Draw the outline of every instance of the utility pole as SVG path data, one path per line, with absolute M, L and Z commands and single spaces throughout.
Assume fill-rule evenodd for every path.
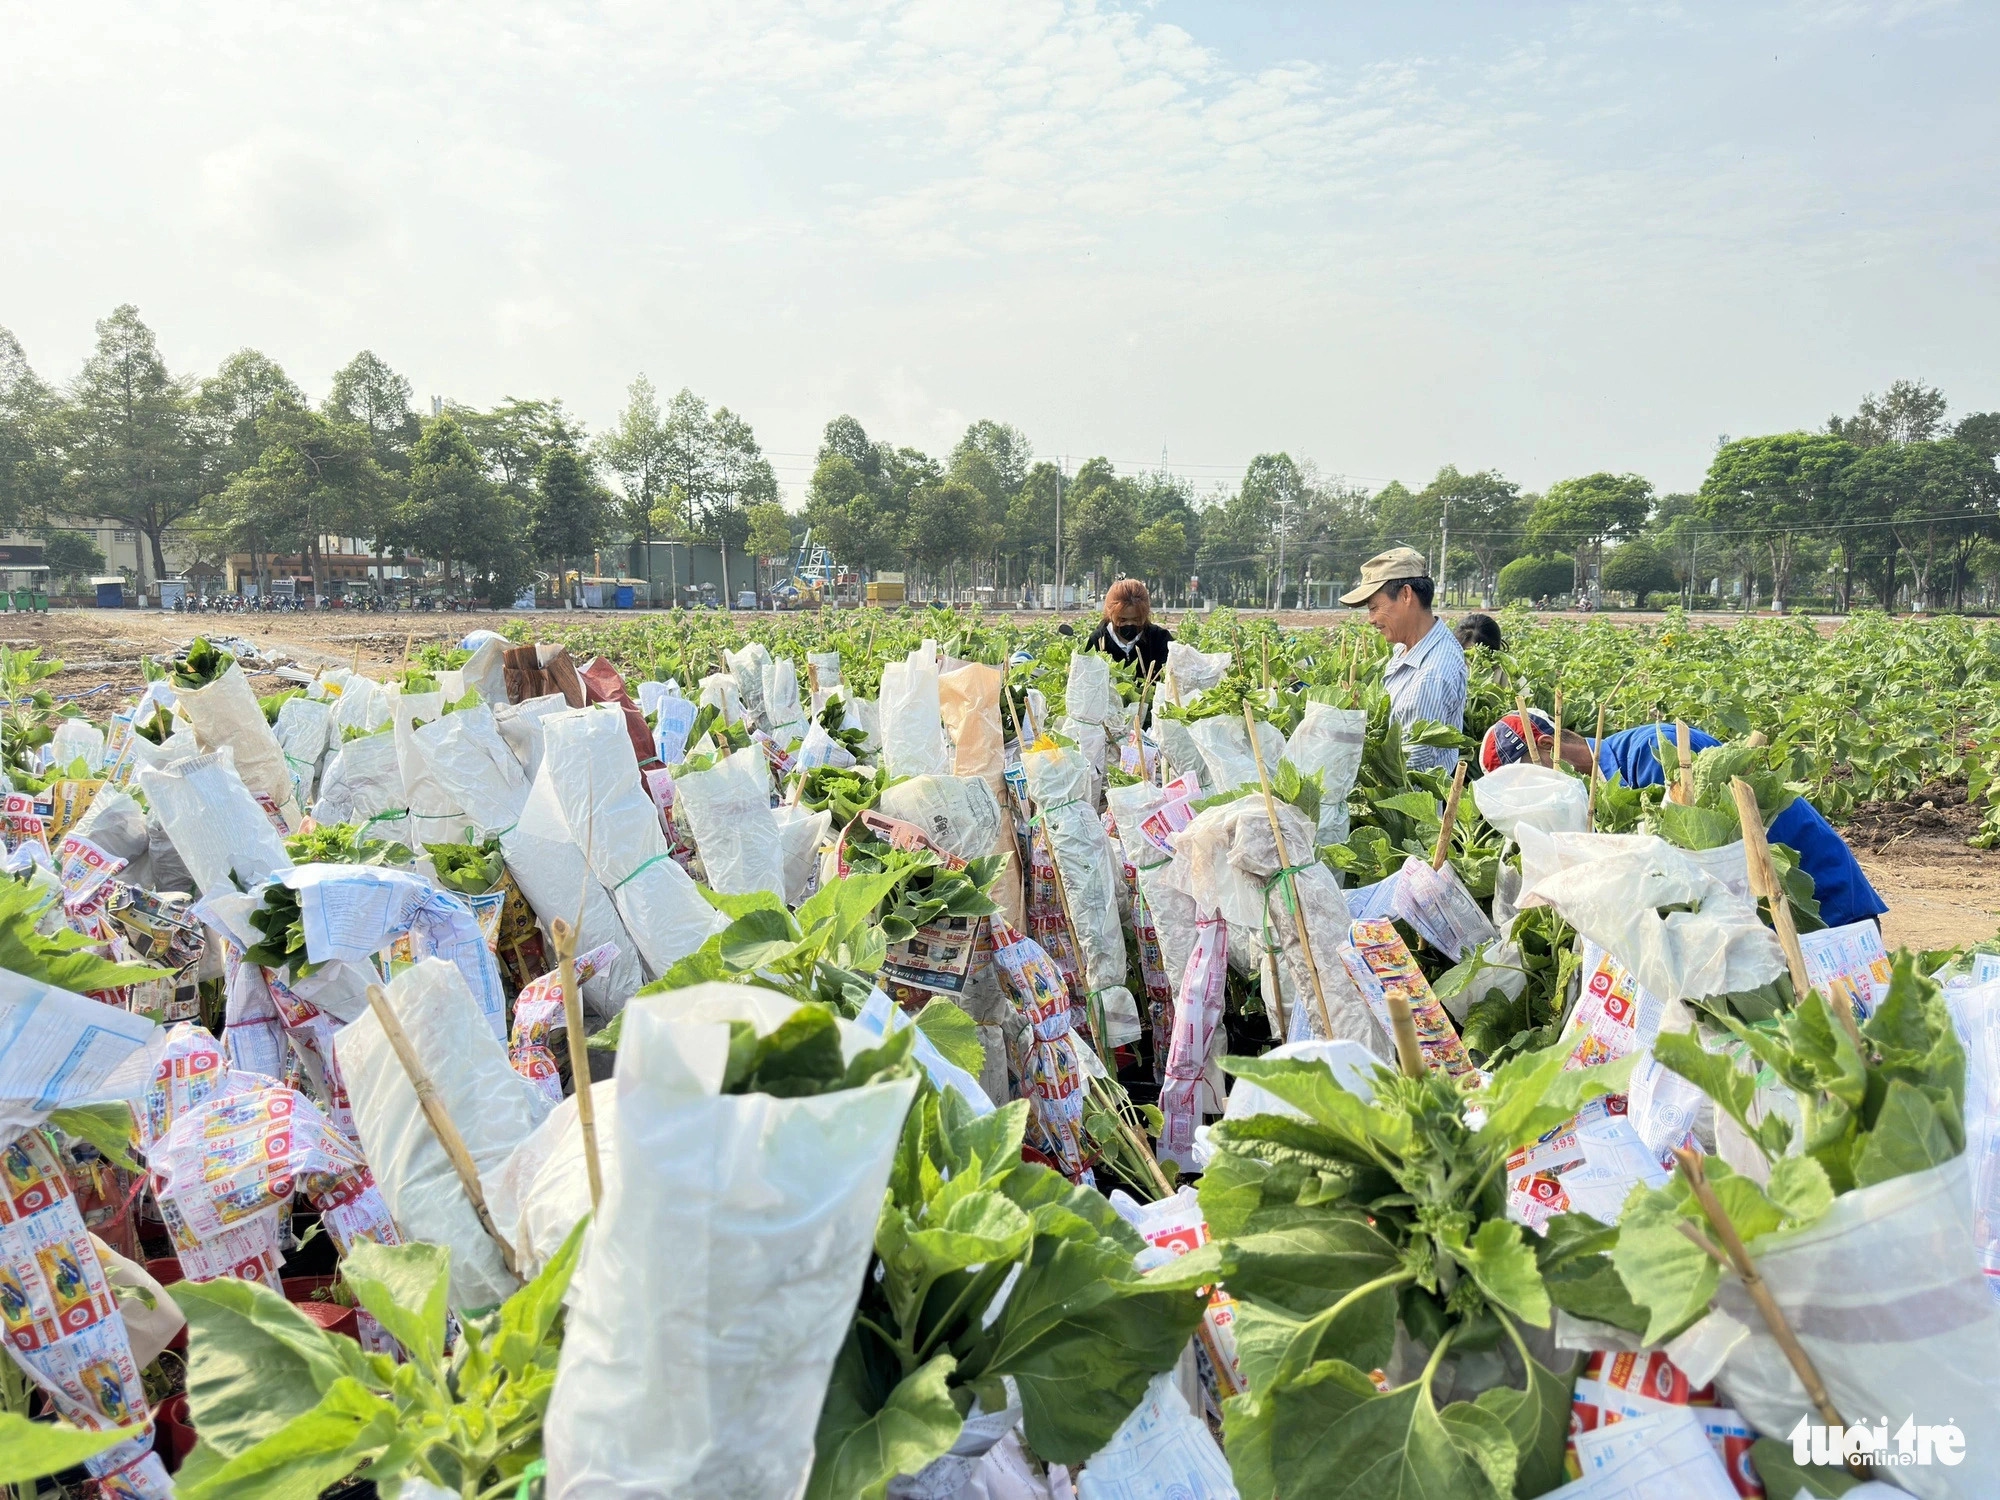
M 1444 498 L 1439 564 L 1439 584 L 1445 587 L 1448 596 L 1448 588 L 1446 577 L 1448 570 L 1449 500 L 1448 493 Z
M 1059 462 L 1056 480 L 1056 494 L 1055 513 L 1056 589 L 1055 606 L 1058 613 L 1062 613 L 1064 606 L 1064 589 L 1065 567 L 1061 513 L 1062 481 L 1066 471 L 1067 458 L 1064 454 Z
M 1291 502 L 1288 496 L 1277 501 L 1280 514 L 1277 567 L 1277 589 L 1273 607 L 1281 610 L 1283 601 L 1285 562 L 1285 546 L 1288 527 L 1288 507 Z

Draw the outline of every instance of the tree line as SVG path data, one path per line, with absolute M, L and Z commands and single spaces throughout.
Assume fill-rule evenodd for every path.
M 799 514 L 782 506 L 775 474 L 747 420 L 684 389 L 665 402 L 642 374 L 615 423 L 594 436 L 559 400 L 508 399 L 487 411 L 448 402 L 418 413 L 409 381 L 366 350 L 336 372 L 317 404 L 267 355 L 242 349 L 206 378 L 173 374 L 136 309 L 125 305 L 97 325 L 97 345 L 77 376 L 59 386 L 36 374 L 13 336 L 0 328 L 0 526 L 33 525 L 49 538 L 49 560 L 75 553 L 77 519 L 100 518 L 144 536 L 154 577 L 165 574 L 168 534 L 193 542 L 200 556 L 299 557 L 324 587 L 323 537 L 363 537 L 385 563 L 411 554 L 438 566 L 448 587 L 504 604 L 536 575 L 555 576 L 617 539 L 707 541 L 740 558 L 787 556 L 805 528 L 849 571 L 907 570 L 942 592 L 983 587 L 1006 599 L 1062 576 L 1089 589 L 1126 574 L 1146 579 L 1172 604 L 1199 596 L 1237 605 L 1288 604 L 1350 580 L 1372 553 L 1402 543 L 1426 551 L 1449 594 L 1488 601 L 1598 592 L 1699 597 L 1717 582 L 1746 601 L 1962 605 L 1970 583 L 1999 584 L 2000 412 L 1978 412 L 1951 423 L 1941 391 L 1903 380 L 1818 430 L 1721 440 L 1697 492 L 1660 494 L 1639 474 L 1587 473 L 1529 493 L 1497 471 L 1444 467 L 1419 489 L 1394 480 L 1372 491 L 1281 452 L 1254 456 L 1239 479 L 1206 490 L 1167 469 L 1124 474 L 1105 456 L 1066 469 L 1005 422 L 976 420 L 943 458 L 873 437 L 849 414 L 827 423 Z

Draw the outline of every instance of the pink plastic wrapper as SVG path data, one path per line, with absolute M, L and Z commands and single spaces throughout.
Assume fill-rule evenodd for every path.
M 1055 963 L 1041 945 L 995 917 L 992 921 L 995 965 L 1018 1011 L 1029 1024 L 1029 1031 L 1014 1060 L 1030 1110 L 1027 1142 L 1073 1181 L 1089 1181 L 1081 1124 L 1085 1091 L 1080 1057 L 1073 1036 L 1073 1014 L 1068 987 Z
M 516 998 L 509 1044 L 509 1059 L 515 1071 L 532 1083 L 551 1103 L 560 1103 L 562 1097 L 558 1063 L 547 1040 L 564 1010 L 559 971 L 552 971 L 531 982 Z M 579 985 L 607 966 L 618 952 L 615 942 L 600 945 L 576 957 L 576 972 Z

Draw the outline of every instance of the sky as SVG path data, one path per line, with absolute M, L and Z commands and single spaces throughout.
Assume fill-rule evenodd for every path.
M 198 376 L 244 345 L 264 350 L 316 397 L 357 349 L 374 349 L 429 398 L 558 397 L 595 429 L 610 423 L 639 371 L 667 393 L 683 386 L 750 419 L 796 506 L 826 420 L 850 412 L 875 436 L 943 455 L 974 418 L 1016 423 L 1041 456 L 1168 468 L 1206 492 L 1273 450 L 1367 485 L 1492 466 L 1531 490 L 1591 470 L 1639 471 L 1666 492 L 1697 486 L 1719 437 L 1816 426 L 1902 376 L 1942 385 L 1956 413 L 2000 406 L 2000 96 L 1990 84 L 2000 6 L 1951 0 L 1757 0 L 1709 5 L 1416 0 L 1363 6 L 1163 0 L 672 0 L 668 4 L 342 0 L 342 4 L 0 3 L 0 315 L 46 378 L 73 376 L 111 307 L 136 302 L 175 370 Z

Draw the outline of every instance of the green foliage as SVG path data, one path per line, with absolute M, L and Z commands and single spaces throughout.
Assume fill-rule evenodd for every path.
M 1515 559 L 1500 569 L 1497 581 L 1498 596 L 1503 603 L 1515 600 L 1530 600 L 1565 595 L 1571 592 L 1575 581 L 1575 559 L 1565 554 L 1550 555 Z
M 730 1045 L 721 1094 L 763 1094 L 785 1098 L 806 1097 L 872 1085 L 911 1075 L 916 1071 L 910 1057 L 915 1032 L 906 1028 L 886 1038 L 881 1047 L 862 1051 L 850 1064 L 843 1061 L 838 1025 L 831 1011 L 816 1005 L 803 1005 L 777 1027 L 761 1037 L 749 1022 L 730 1021 Z
M 0 1410 L 0 1485 L 26 1485 L 34 1492 L 34 1481 L 59 1473 L 132 1436 L 131 1431 L 114 1428 L 99 1432 L 76 1427 L 68 1423 L 31 1421 L 25 1414 Z
M 0 876 L 0 968 L 28 979 L 80 994 L 124 986 L 168 976 L 168 971 L 142 965 L 117 964 L 100 956 L 82 935 L 62 921 L 54 890 L 39 891 L 27 882 L 10 876 Z M 37 929 L 45 924 L 50 930 L 45 933 Z
M 999 911 L 990 894 L 1008 858 L 1002 854 L 970 860 L 961 869 L 949 869 L 939 857 L 926 851 L 902 851 L 874 838 L 851 838 L 846 848 L 850 873 L 893 876 L 896 882 L 878 920 L 889 943 L 906 941 L 922 927 L 947 918 L 975 918 Z
M 431 856 L 439 882 L 448 889 L 467 895 L 486 895 L 498 886 L 504 874 L 505 867 L 498 836 L 491 836 L 478 845 L 459 843 L 426 843 L 423 848 Z
M 1213 1275 L 1206 1263 L 1141 1275 L 1132 1266 L 1144 1244 L 1100 1196 L 1020 1157 L 1028 1105 L 1022 1100 L 979 1118 L 954 1094 L 924 1090 L 906 1120 L 854 1322 L 835 1365 L 816 1433 L 816 1462 L 807 1491 L 809 1500 L 881 1495 L 895 1474 L 915 1471 L 950 1448 L 975 1395 L 990 1412 L 1008 1403 L 1003 1376 L 1016 1382 L 1027 1443 L 1048 1461 L 1078 1463 L 1097 1451 L 1128 1415 L 1154 1374 L 1172 1366 L 1201 1315 L 1191 1270 Z M 995 1306 L 1003 1286 L 1016 1277 L 1003 1305 Z
M 171 675 L 171 682 L 176 691 L 192 691 L 210 685 L 226 673 L 234 661 L 233 654 L 214 648 L 205 637 L 196 636 L 183 656 L 178 660 Z
M 244 961 L 266 968 L 294 980 L 308 977 L 321 966 L 307 960 L 301 908 L 296 891 L 276 879 L 267 885 L 262 901 L 249 915 L 249 923 L 261 936 L 244 954 Z
M 892 782 L 885 766 L 842 768 L 822 766 L 805 771 L 799 799 L 802 805 L 814 811 L 827 810 L 831 812 L 835 829 L 846 829 L 860 813 L 876 806 L 882 794 Z
M 414 858 L 412 851 L 398 841 L 366 837 L 367 824 L 340 823 L 319 825 L 310 830 L 287 836 L 285 842 L 287 854 L 294 864 L 335 863 L 401 867 L 410 864 Z
M 542 1420 L 553 1388 L 562 1327 L 562 1299 L 578 1257 L 584 1225 L 580 1222 L 538 1276 L 489 1315 L 461 1318 L 457 1347 L 445 1354 L 448 1252 L 436 1245 L 358 1245 L 343 1262 L 344 1282 L 410 1355 L 403 1365 L 317 1327 L 276 1294 L 259 1284 L 231 1279 L 178 1285 L 175 1296 L 189 1319 L 188 1397 L 201 1442 L 181 1471 L 178 1492 L 186 1500 L 211 1500 L 313 1494 L 352 1474 L 383 1485 L 403 1477 L 421 1478 L 469 1498 L 505 1494 L 540 1455 Z

